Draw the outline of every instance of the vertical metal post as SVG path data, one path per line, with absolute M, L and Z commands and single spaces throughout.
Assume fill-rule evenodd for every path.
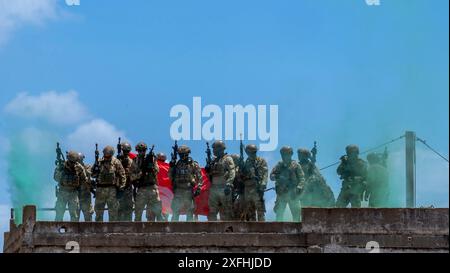
M 415 146 L 416 140 L 416 136 L 415 132 L 410 131 L 406 131 L 405 136 L 405 148 L 406 170 L 406 207 L 410 208 L 414 208 L 416 205 L 416 178 L 415 174 L 416 156 L 416 151 Z

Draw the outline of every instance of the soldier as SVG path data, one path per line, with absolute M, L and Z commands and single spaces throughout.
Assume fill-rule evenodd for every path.
M 267 162 L 262 158 L 257 156 L 257 146 L 252 144 L 245 146 L 245 151 L 248 157 L 245 162 L 242 170 L 240 170 L 244 186 L 244 207 L 245 215 L 248 215 L 248 220 L 253 221 L 265 221 L 265 208 L 264 193 L 266 189 L 268 173 L 268 169 Z
M 343 181 L 340 193 L 336 202 L 336 207 L 346 208 L 350 202 L 351 207 L 361 207 L 361 201 L 363 194 L 365 190 L 365 185 L 367 177 L 367 166 L 365 161 L 359 158 L 359 147 L 355 145 L 348 145 L 346 148 L 346 155 L 341 157 L 341 162 L 337 169 L 337 173 Z
M 91 177 L 91 167 L 89 164 L 85 164 L 84 162 L 85 156 L 83 153 L 78 153 L 79 162 L 84 168 L 87 178 L 86 183 L 82 183 L 80 186 L 79 191 L 79 201 L 80 205 L 78 211 L 78 217 L 80 218 L 82 212 L 84 217 L 84 221 L 86 222 L 90 222 L 92 221 L 93 209 L 91 195 L 92 190 Z
M 118 157 L 125 171 L 126 179 L 126 183 L 123 191 L 118 191 L 118 202 L 119 204 L 118 211 L 119 221 L 132 221 L 133 205 L 133 190 L 130 175 L 130 170 L 133 160 L 129 157 L 129 153 L 130 153 L 132 149 L 131 145 L 127 142 L 122 142 L 124 143 L 120 143 L 122 153 Z
M 201 169 L 198 163 L 192 159 L 189 155 L 191 152 L 190 147 L 183 145 L 178 148 L 178 154 L 180 158 L 177 162 L 172 161 L 170 162 L 169 177 L 171 179 L 173 187 L 174 195 L 172 202 L 172 210 L 173 212 L 172 221 L 179 221 L 179 216 L 182 209 L 186 211 L 186 221 L 193 221 L 193 216 L 195 207 L 194 198 L 200 194 L 201 187 L 203 182 L 202 179 Z
M 244 185 L 240 175 L 240 167 L 239 169 L 240 155 L 238 154 L 232 154 L 231 156 L 233 160 L 235 168 L 235 178 L 233 182 L 233 192 L 234 196 L 233 207 L 233 220 L 243 220 L 241 221 L 247 220 L 244 213 Z
M 382 161 L 383 161 L 378 154 L 372 153 L 367 156 L 367 160 L 369 164 L 367 172 L 367 189 L 365 193 L 365 201 L 369 200 L 369 207 L 387 207 L 389 198 L 389 193 L 388 172 Z
M 126 184 L 126 176 L 125 171 L 120 161 L 114 156 L 114 148 L 110 146 L 106 146 L 103 150 L 103 158 L 99 160 L 98 173 L 93 173 L 93 177 L 97 179 L 97 187 L 95 205 L 95 211 L 96 215 L 95 220 L 102 223 L 105 207 L 108 206 L 109 221 L 118 221 L 118 208 L 117 191 L 123 191 Z
M 152 156 L 152 150 L 146 157 L 147 145 L 143 142 L 139 142 L 135 148 L 139 155 L 134 160 L 130 172 L 132 181 L 136 188 L 135 211 L 135 221 L 139 222 L 142 221 L 142 214 L 145 209 L 147 210 L 146 216 L 148 221 L 154 221 L 151 215 L 156 215 L 156 219 L 159 221 L 163 221 L 162 212 L 162 204 L 159 195 L 157 183 L 157 176 L 159 169 L 156 159 L 157 158 Z
M 232 158 L 224 152 L 226 148 L 224 141 L 215 141 L 212 146 L 214 157 L 210 165 L 205 168 L 210 178 L 211 186 L 208 200 L 209 208 L 208 221 L 217 221 L 217 215 L 220 210 L 220 220 L 225 221 L 233 220 L 233 213 L 232 211 L 233 207 L 232 196 L 233 182 L 235 178 L 235 166 Z
M 275 189 L 277 196 L 274 208 L 276 215 L 276 221 L 282 221 L 286 206 L 289 205 L 293 221 L 300 221 L 300 202 L 299 198 L 304 186 L 304 174 L 300 165 L 294 160 L 292 160 L 293 151 L 291 147 L 285 146 L 280 149 L 282 161 L 278 162 L 271 172 L 270 179 L 275 182 Z
M 157 160 L 160 162 L 165 163 L 167 159 L 167 156 L 163 153 L 161 152 L 157 154 Z
M 57 199 L 55 208 L 56 210 L 56 214 L 55 221 L 63 221 L 64 214 L 66 209 L 67 204 L 71 221 L 77 222 L 79 219 L 78 211 L 79 207 L 79 199 L 78 192 L 80 185 L 88 183 L 86 174 L 83 166 L 79 163 L 78 152 L 70 151 L 67 156 L 67 161 L 57 166 L 54 173 L 54 180 L 58 182 L 59 188 L 57 192 Z
M 308 149 L 304 149 L 300 148 L 297 152 L 298 152 L 298 159 L 304 173 L 305 177 L 305 186 L 303 191 L 300 197 L 302 207 L 334 207 L 335 203 L 334 195 L 331 189 L 327 184 L 323 176 L 321 175 L 319 170 L 313 162 L 311 153 Z

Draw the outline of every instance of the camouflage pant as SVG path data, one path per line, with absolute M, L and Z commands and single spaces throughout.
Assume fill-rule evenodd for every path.
M 145 208 L 147 208 L 146 217 L 147 215 L 147 221 L 153 221 L 151 214 L 156 215 L 156 219 L 159 221 L 163 221 L 162 212 L 162 204 L 160 199 L 157 185 L 152 185 L 150 186 L 138 187 L 135 203 L 135 221 L 139 222 L 142 221 L 142 214 Z
M 208 221 L 217 221 L 217 215 L 220 211 L 220 221 L 228 221 L 233 220 L 233 209 L 232 194 L 225 195 L 224 190 L 224 186 L 212 185 L 210 189 L 208 201 L 209 208 Z
M 288 204 L 290 209 L 293 221 L 296 222 L 300 221 L 300 202 L 298 198 L 292 197 L 296 195 L 292 192 L 294 190 L 289 190 L 289 191 L 285 193 L 281 193 L 277 194 L 277 197 L 275 202 L 274 211 L 276 214 L 276 220 L 279 221 L 283 221 L 284 211 L 285 213 L 286 207 Z
M 376 192 L 372 192 L 369 199 L 369 207 L 375 208 L 388 207 L 389 194 L 387 191 L 383 192 L 378 192 L 374 191 Z
M 191 189 L 177 189 L 174 194 L 174 197 L 172 201 L 172 210 L 173 212 L 172 221 L 177 221 L 179 220 L 180 210 L 182 210 L 186 211 L 186 220 L 189 221 L 193 221 L 193 215 L 195 207 L 194 200 L 193 198 Z
M 133 190 L 131 186 L 124 190 L 123 194 L 120 199 L 118 199 L 119 206 L 118 207 L 118 211 L 119 221 L 132 221 L 133 205 Z
M 233 220 L 240 221 L 247 221 L 246 216 L 244 212 L 244 204 L 245 206 L 244 199 L 244 194 L 242 193 L 243 194 L 239 194 L 238 198 L 234 201 L 233 206 Z
M 246 220 L 252 221 L 256 221 L 258 219 L 258 221 L 265 221 L 265 206 L 264 201 L 261 197 L 255 186 L 246 186 L 245 188 L 244 201 L 244 213 L 246 216 Z M 257 215 L 257 219 L 256 218 Z
M 350 203 L 352 208 L 357 208 L 361 207 L 362 191 L 362 186 L 354 183 L 351 184 L 349 183 L 344 186 L 341 189 L 340 193 L 336 202 L 336 207 L 340 208 L 344 208 L 348 206 Z
M 96 192 L 95 207 L 95 211 L 96 215 L 95 220 L 98 222 L 102 222 L 105 208 L 106 205 L 108 208 L 109 221 L 118 221 L 118 210 L 117 191 L 115 186 L 111 186 L 109 187 L 98 187 Z
M 84 217 L 84 221 L 88 222 L 92 222 L 93 209 L 92 205 L 91 194 L 89 190 L 87 189 L 81 189 L 79 193 L 79 201 L 80 205 L 78 211 L 78 215 L 79 219 L 81 216 L 81 212 L 82 212 Z
M 56 205 L 55 207 L 56 213 L 55 221 L 63 221 L 64 214 L 66 209 L 67 204 L 70 216 L 70 220 L 76 222 L 77 222 L 79 218 L 78 213 L 79 205 L 78 190 L 74 189 L 74 190 L 61 189 L 61 187 L 58 191 Z

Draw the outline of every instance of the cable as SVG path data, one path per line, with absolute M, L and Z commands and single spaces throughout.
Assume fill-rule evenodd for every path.
M 447 162 L 449 162 L 449 160 L 441 154 L 434 149 L 429 145 L 425 142 L 427 141 L 421 139 L 417 137 L 416 139 L 418 139 L 416 140 L 422 143 L 428 148 L 436 154 Z
M 362 155 L 372 151 L 375 150 L 379 149 L 381 147 L 385 146 L 401 139 L 405 137 L 405 135 L 403 135 L 399 137 L 391 140 L 382 144 L 378 145 L 374 147 L 364 151 L 360 153 Z M 320 170 L 324 170 L 331 167 L 336 165 L 340 163 L 340 161 L 338 161 L 334 163 L 320 169 Z

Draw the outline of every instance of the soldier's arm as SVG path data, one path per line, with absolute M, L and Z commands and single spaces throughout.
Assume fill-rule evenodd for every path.
M 277 179 L 278 173 L 279 175 L 279 165 L 277 164 L 272 170 L 270 174 L 270 180 L 272 181 L 276 181 Z
M 267 162 L 263 159 L 262 159 L 258 170 L 258 174 L 260 178 L 260 182 L 261 186 L 265 188 L 267 184 L 268 172 L 268 167 Z
M 159 172 L 159 167 L 157 163 L 156 159 L 154 159 L 153 164 L 153 171 L 156 176 Z
M 342 176 L 344 172 L 344 164 L 342 163 L 341 162 L 337 169 L 337 174 L 340 176 Z
M 195 164 L 195 170 L 194 177 L 195 175 L 196 185 L 197 183 L 198 187 L 201 187 L 203 184 L 203 177 L 201 172 L 201 168 L 199 164 L 196 161 Z
M 135 181 L 139 179 L 141 175 L 141 171 L 136 160 L 133 160 L 133 162 L 130 168 L 130 177 L 131 181 Z
M 168 176 L 171 182 L 172 180 L 173 182 L 173 172 L 174 168 L 170 166 L 168 172 Z
M 85 184 L 89 186 L 90 188 L 90 181 L 88 180 L 88 176 L 87 176 L 85 168 L 82 165 L 78 164 L 77 165 L 77 172 L 80 179 L 80 185 L 83 184 Z
M 300 165 L 298 165 L 296 169 L 297 184 L 299 187 L 303 188 L 305 183 L 305 178 L 304 173 Z
M 229 156 L 227 156 L 224 161 L 225 165 L 225 175 L 224 175 L 227 184 L 232 184 L 235 178 L 235 167 L 233 159 Z
M 54 171 L 54 180 L 59 183 L 59 182 L 61 179 L 61 170 L 60 166 L 57 166 Z
M 125 187 L 126 183 L 126 175 L 125 170 L 119 160 L 117 160 L 115 164 L 116 165 L 116 169 L 119 185 L 118 184 L 119 189 L 123 189 Z

